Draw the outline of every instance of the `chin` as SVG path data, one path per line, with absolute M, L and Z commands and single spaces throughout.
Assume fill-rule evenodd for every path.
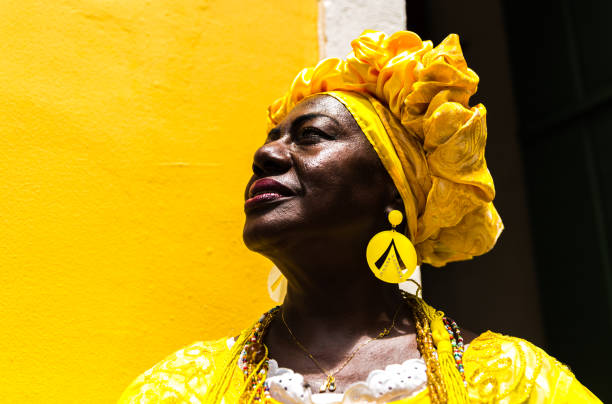
M 272 210 L 264 213 L 260 212 L 252 212 L 247 214 L 243 230 L 243 240 L 248 249 L 261 254 L 267 256 L 266 252 L 276 250 L 278 247 L 287 245 L 287 240 L 291 239 L 291 235 L 299 226 L 291 220 L 291 215 L 287 215 L 287 212 L 277 213 Z

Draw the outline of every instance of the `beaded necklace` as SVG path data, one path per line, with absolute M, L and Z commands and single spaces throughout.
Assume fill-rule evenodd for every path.
M 464 369 L 463 361 L 464 345 L 464 341 L 459 328 L 455 321 L 448 317 L 443 317 L 443 321 L 446 329 L 449 334 L 451 344 L 453 348 L 453 355 L 455 359 L 456 365 L 458 370 L 461 375 L 464 385 L 467 386 Z
M 269 398 L 269 387 L 265 382 L 267 374 L 269 360 L 267 347 L 262 342 L 265 332 L 275 315 L 279 311 L 280 305 L 275 307 L 263 314 L 251 330 L 246 340 L 238 361 L 238 365 L 243 371 L 245 378 L 245 388 L 241 396 L 241 402 L 258 402 L 265 398 Z
M 272 320 L 281 308 L 277 306 L 262 315 L 250 331 L 247 336 L 238 360 L 238 365 L 244 375 L 245 381 L 243 390 L 240 397 L 240 403 L 248 403 L 265 402 L 271 398 L 266 380 L 268 369 L 268 349 L 262 341 L 266 331 Z M 417 335 L 417 347 L 426 365 L 427 385 L 432 403 L 447 403 L 449 396 L 444 380 L 449 377 L 443 373 L 435 347 L 430 324 L 432 308 L 428 306 L 418 297 L 402 292 L 402 297 L 412 309 Z M 453 320 L 434 310 L 440 317 L 448 334 L 449 341 L 452 347 L 452 354 L 454 358 L 454 364 L 465 386 L 465 379 L 462 360 L 464 351 L 463 339 L 459 328 Z M 457 395 L 457 391 L 453 391 L 453 398 Z M 465 397 L 465 392 L 461 392 L 461 396 Z M 444 369 L 447 373 L 449 369 Z

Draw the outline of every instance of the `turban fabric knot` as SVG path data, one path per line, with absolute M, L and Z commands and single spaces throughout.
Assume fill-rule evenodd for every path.
M 325 93 L 341 101 L 353 116 L 373 146 L 401 195 L 405 208 L 409 237 L 415 246 L 419 262 L 442 266 L 449 262 L 469 259 L 487 252 L 493 247 L 503 228 L 501 220 L 492 203 L 495 195 L 493 180 L 487 167 L 484 155 L 487 133 L 485 107 L 481 104 L 469 108 L 469 98 L 477 91 L 478 77 L 466 64 L 457 35 L 451 34 L 434 48 L 431 41 L 423 41 L 414 32 L 402 31 L 389 36 L 381 32 L 367 30 L 351 43 L 353 50 L 346 59 L 330 58 L 323 60 L 314 67 L 303 69 L 295 78 L 288 92 L 268 107 L 269 126 L 277 125 L 295 105 L 308 96 Z

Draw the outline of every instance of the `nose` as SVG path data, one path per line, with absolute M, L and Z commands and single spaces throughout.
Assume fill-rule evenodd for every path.
M 292 163 L 291 160 L 291 156 L 288 147 L 283 140 L 283 137 L 274 141 L 269 142 L 260 147 L 255 153 L 254 157 L 253 168 L 254 174 L 260 176 L 266 176 L 282 174 L 290 169 Z

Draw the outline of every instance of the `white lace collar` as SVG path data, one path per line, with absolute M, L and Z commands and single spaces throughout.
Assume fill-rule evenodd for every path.
M 274 359 L 270 359 L 266 382 L 269 387 L 271 396 L 282 403 L 293 404 L 333 404 L 380 403 L 384 403 L 409 397 L 424 389 L 427 381 L 426 366 L 422 358 L 410 359 L 400 364 L 389 365 L 383 370 L 373 370 L 365 381 L 354 383 L 347 387 L 344 394 L 331 393 L 319 394 L 312 394 L 310 387 L 305 387 L 303 376 L 287 368 L 279 368 L 277 363 Z

